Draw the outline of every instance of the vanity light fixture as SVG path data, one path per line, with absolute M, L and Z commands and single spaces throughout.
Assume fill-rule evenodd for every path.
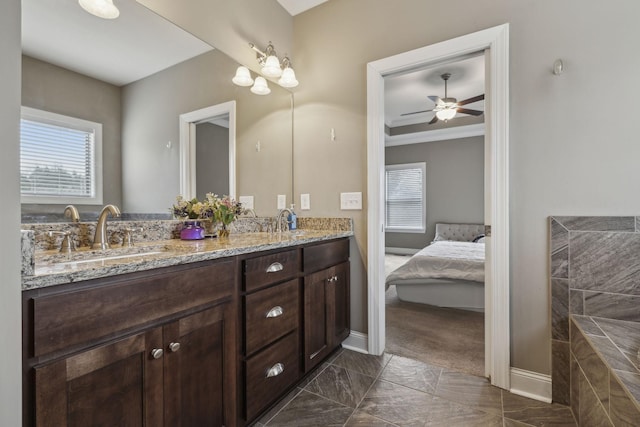
M 250 89 L 252 93 L 259 95 L 268 95 L 271 91 L 267 84 L 267 82 L 265 78 L 261 76 L 257 76 L 259 77 L 256 77 L 254 85 Z
M 250 48 L 256 52 L 256 57 L 258 62 L 261 66 L 261 74 L 266 77 L 275 78 L 279 77 L 277 83 L 281 86 L 287 88 L 292 88 L 298 86 L 299 82 L 296 78 L 295 73 L 291 65 L 291 61 L 289 57 L 285 55 L 282 60 L 278 58 L 272 43 L 270 41 L 264 53 L 252 43 L 249 43 Z M 251 92 L 260 95 L 266 95 L 270 93 L 267 81 L 264 77 L 260 76 L 256 77 L 255 81 L 252 79 L 250 70 L 244 66 L 239 66 L 236 71 L 235 75 L 232 79 L 233 83 L 239 86 L 251 86 Z
M 93 15 L 105 19 L 114 19 L 118 17 L 120 13 L 118 8 L 114 5 L 112 0 L 79 0 L 79 4 L 84 10 Z
M 253 85 L 255 81 L 251 77 L 250 72 L 248 68 L 243 66 L 239 66 L 236 71 L 236 73 L 232 80 L 234 84 L 245 87 Z

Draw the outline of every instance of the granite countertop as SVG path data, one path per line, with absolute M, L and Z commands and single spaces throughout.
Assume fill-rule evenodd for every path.
M 208 260 L 306 244 L 321 241 L 353 236 L 353 231 L 316 230 L 301 230 L 297 232 L 271 233 L 260 232 L 232 233 L 227 239 L 212 238 L 190 241 L 176 239 L 141 242 L 132 247 L 116 247 L 103 251 L 91 250 L 85 247 L 69 254 L 61 254 L 56 251 L 37 251 L 35 257 L 34 275 L 22 275 L 22 290 L 27 290 L 140 271 Z

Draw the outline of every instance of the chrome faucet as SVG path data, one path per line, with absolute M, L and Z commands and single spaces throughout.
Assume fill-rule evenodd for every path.
M 67 207 L 66 205 L 64 212 L 64 216 L 70 218 L 72 222 L 76 223 L 80 221 L 80 219 L 78 211 L 76 207 L 72 205 L 68 205 Z
M 107 249 L 110 247 L 108 242 L 107 233 L 107 218 L 110 213 L 114 217 L 120 217 L 121 213 L 118 207 L 110 204 L 105 206 L 100 213 L 96 227 L 95 234 L 92 246 L 92 249 Z
M 287 212 L 290 216 L 293 212 L 288 208 L 284 208 L 280 210 L 276 219 L 276 232 L 280 233 L 281 231 L 282 233 L 282 218 L 286 218 L 287 225 L 289 223 L 288 218 L 284 217 L 284 213 Z

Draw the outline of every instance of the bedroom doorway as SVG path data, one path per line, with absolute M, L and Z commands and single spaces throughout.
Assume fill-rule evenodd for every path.
M 379 60 L 367 65 L 368 160 L 368 351 L 372 354 L 381 354 L 385 348 L 384 251 L 385 247 L 384 226 L 384 148 L 384 76 L 480 52 L 485 52 L 487 60 L 486 73 L 487 77 L 486 132 L 485 224 L 487 228 L 487 255 L 485 265 L 485 376 L 489 377 L 492 384 L 509 390 L 510 382 L 509 290 L 508 201 L 508 24 L 499 26 Z

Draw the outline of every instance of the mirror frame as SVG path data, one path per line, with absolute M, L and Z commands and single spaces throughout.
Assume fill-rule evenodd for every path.
M 189 199 L 196 197 L 196 123 L 217 116 L 228 114 L 229 120 L 229 197 L 236 199 L 236 100 L 226 102 L 179 115 L 180 155 L 180 193 L 184 198 Z

